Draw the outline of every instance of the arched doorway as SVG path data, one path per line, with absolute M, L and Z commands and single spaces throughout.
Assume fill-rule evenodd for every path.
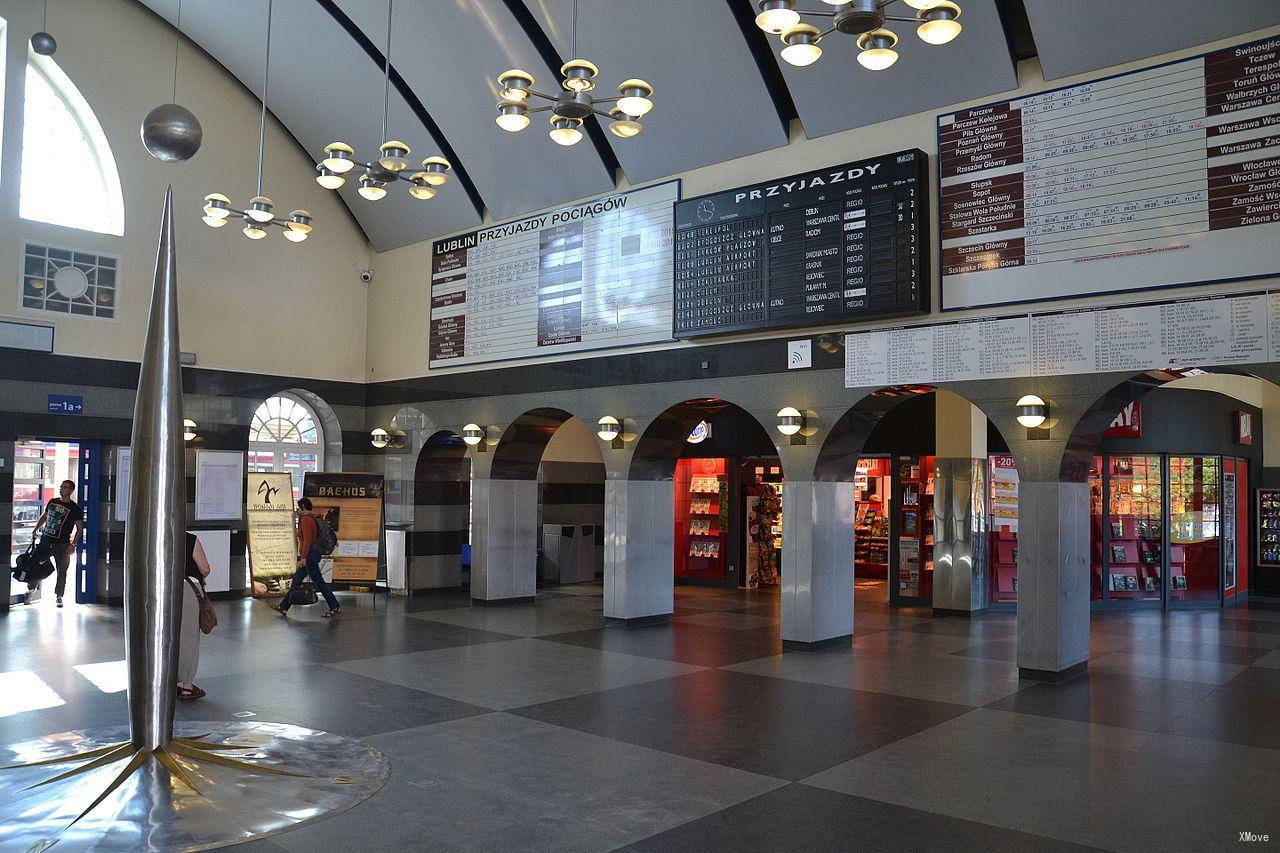
M 1088 483 L 1088 594 L 1091 611 L 1129 611 L 1146 608 L 1183 609 L 1227 607 L 1246 601 L 1252 591 L 1280 592 L 1280 534 L 1273 550 L 1268 545 L 1267 524 L 1280 522 L 1280 499 L 1256 488 L 1269 484 L 1263 414 L 1280 406 L 1280 387 L 1261 377 L 1228 369 L 1152 370 L 1123 381 L 1094 401 L 1077 421 L 1067 441 L 1060 472 L 1063 481 Z
M 817 483 L 852 483 L 852 496 L 838 495 L 851 503 L 852 518 L 847 532 L 852 544 L 851 554 L 842 547 L 824 558 L 852 568 L 858 607 L 897 606 L 929 608 L 933 612 L 973 613 L 995 605 L 1012 609 L 1017 589 L 1016 557 L 1018 521 L 1017 466 L 1001 433 L 976 404 L 949 390 L 916 384 L 878 389 L 861 399 L 834 424 L 816 460 L 814 478 Z
M 304 473 L 325 470 L 326 441 L 320 418 L 313 407 L 293 392 L 281 392 L 264 400 L 254 411 L 250 422 L 247 461 L 249 471 L 274 471 L 291 473 L 295 501 L 301 495 Z
M 756 417 L 740 406 L 719 398 L 699 398 L 676 403 L 654 418 L 638 437 L 625 482 L 614 485 L 617 490 L 625 489 L 625 517 L 620 517 L 610 539 L 616 546 L 606 565 L 606 615 L 629 620 L 662 616 L 675 610 L 677 585 L 681 586 L 681 598 L 721 597 L 724 590 L 764 590 L 775 597 L 788 568 L 782 561 L 783 527 L 783 468 L 771 436 Z
M 594 582 L 603 549 L 595 543 L 602 538 L 604 465 L 595 435 L 570 412 L 557 408 L 545 407 L 530 410 L 515 418 L 503 432 L 485 466 L 477 465 L 477 477 L 473 480 L 472 601 L 478 605 L 532 602 L 539 582 Z M 558 441 L 552 458 L 543 460 L 557 435 L 571 420 L 574 425 Z M 542 526 L 550 500 L 551 521 Z M 601 524 L 585 523 L 599 519 Z
M 439 588 L 454 588 L 469 585 L 471 518 L 471 478 L 472 464 L 465 444 L 457 434 L 444 429 L 426 438 L 416 460 L 413 478 L 413 518 L 406 549 L 406 587 L 409 591 Z

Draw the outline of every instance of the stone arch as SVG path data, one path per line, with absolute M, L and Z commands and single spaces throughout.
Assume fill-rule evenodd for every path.
M 699 422 L 713 420 L 719 413 L 730 412 L 738 416 L 747 425 L 753 424 L 759 431 L 758 435 L 746 437 L 770 443 L 768 429 L 744 407 L 720 398 L 694 398 L 670 405 L 654 418 L 637 438 L 628 473 L 629 480 L 659 481 L 672 479 L 677 461 L 687 446 L 687 439 Z
M 415 461 L 413 476 L 413 508 L 412 525 L 406 544 L 406 585 L 409 590 L 460 586 L 462 579 L 464 546 L 469 544 L 471 512 L 471 461 L 462 438 L 450 430 L 439 430 L 425 439 Z

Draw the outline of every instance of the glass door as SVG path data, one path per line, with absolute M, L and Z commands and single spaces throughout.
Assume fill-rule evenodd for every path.
M 1106 544 L 1102 552 L 1106 567 L 1104 594 L 1107 601 L 1161 601 L 1163 585 L 1163 477 L 1161 455 L 1106 456 L 1107 517 L 1104 532 Z
M 1169 502 L 1170 524 L 1169 551 L 1169 602 L 1218 602 L 1220 588 L 1222 549 L 1221 501 L 1222 496 L 1221 459 L 1216 456 L 1169 456 Z

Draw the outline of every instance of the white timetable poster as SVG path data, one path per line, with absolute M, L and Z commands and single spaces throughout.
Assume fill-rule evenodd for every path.
M 1113 372 L 1141 372 L 1153 369 L 1179 370 L 1201 366 L 1219 366 L 1280 360 L 1280 293 L 1255 293 L 1136 305 L 1064 311 L 857 332 L 846 335 L 845 387 L 856 388 L 1036 376 L 1072 375 Z
M 430 290 L 429 356 L 430 366 L 462 365 L 672 340 L 673 268 L 673 206 L 680 194 L 680 182 L 673 181 L 641 189 L 620 193 L 433 242 Z
M 1280 271 L 1280 72 L 1280 36 L 1163 65 L 938 116 L 942 308 L 948 310 L 1270 276 Z

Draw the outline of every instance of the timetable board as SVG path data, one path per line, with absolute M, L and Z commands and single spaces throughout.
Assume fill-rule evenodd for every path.
M 1184 371 L 1200 367 L 1240 365 L 1280 360 L 1280 292 L 1257 292 L 1140 304 L 994 317 L 855 332 L 846 336 L 845 387 L 858 388 L 979 380 L 1117 372 L 1141 373 L 1149 370 Z
M 429 362 L 433 368 L 652 343 L 671 339 L 672 293 L 672 205 L 679 197 L 680 181 L 672 181 L 433 241 L 430 289 Z
M 926 312 L 929 301 L 925 204 L 927 155 L 911 150 L 682 201 L 675 206 L 674 336 L 687 338 L 731 332 L 825 324 Z
M 940 116 L 938 120 L 942 309 L 947 310 L 1262 277 L 1280 273 L 1280 64 L 1280 36 L 1142 70 Z

